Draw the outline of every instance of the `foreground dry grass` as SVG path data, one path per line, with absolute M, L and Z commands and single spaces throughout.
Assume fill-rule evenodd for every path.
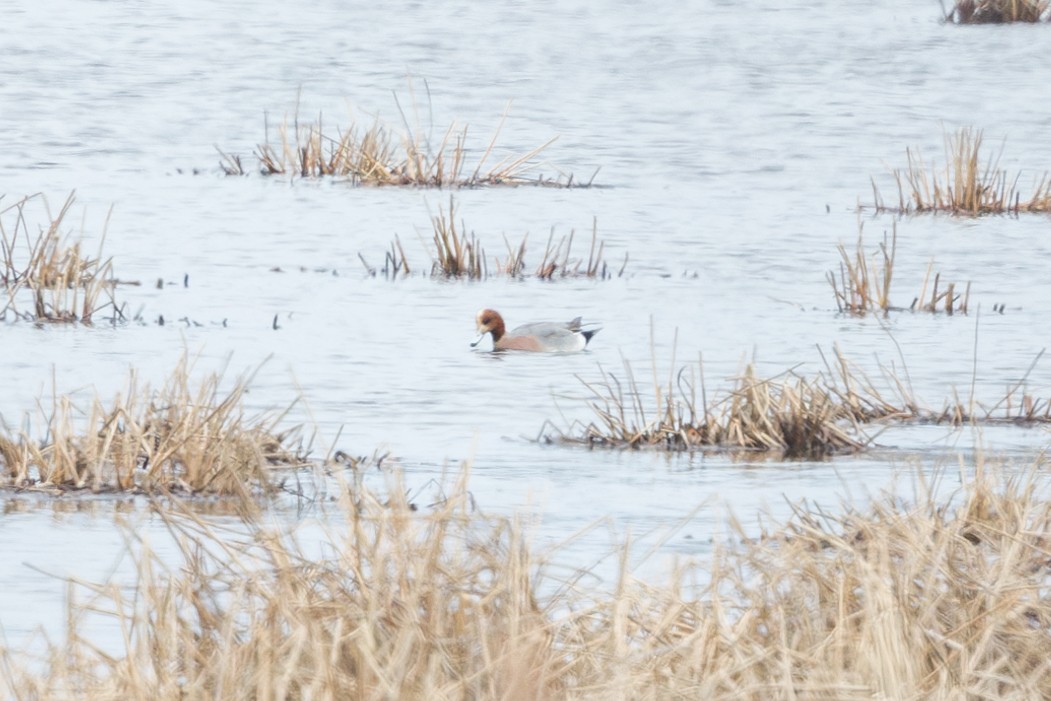
M 703 563 L 679 564 L 666 583 L 643 582 L 622 566 L 619 577 L 606 588 L 585 591 L 582 572 L 557 579 L 549 561 L 532 553 L 520 526 L 513 520 L 475 512 L 464 474 L 443 502 L 418 512 L 395 483 L 385 496 L 361 489 L 340 504 L 345 525 L 331 528 L 323 556 L 295 531 L 256 524 L 240 535 L 223 532 L 188 514 L 161 513 L 181 545 L 181 559 L 166 562 L 141 541 L 132 548 L 139 575 L 135 588 L 83 585 L 69 613 L 68 637 L 40 661 L 5 648 L 0 656 L 6 693 L 18 699 L 273 699 L 296 698 L 411 699 L 1031 699 L 1051 696 L 1051 599 L 1049 593 L 1051 502 L 1036 478 L 1039 465 L 1023 476 L 992 478 L 981 463 L 953 498 L 939 498 L 924 484 L 912 504 L 889 495 L 860 510 L 845 506 L 840 514 L 802 504 L 788 522 L 751 541 L 740 533 Z M 84 636 L 89 618 L 102 615 L 123 633 L 106 652 Z

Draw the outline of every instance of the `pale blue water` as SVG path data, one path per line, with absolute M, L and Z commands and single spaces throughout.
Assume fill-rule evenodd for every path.
M 912 465 L 953 465 L 975 447 L 972 433 L 928 428 L 891 432 L 878 438 L 890 450 L 823 463 L 741 461 L 722 456 L 591 451 L 532 443 L 546 421 L 589 419 L 582 384 L 629 361 L 648 388 L 652 356 L 666 378 L 677 333 L 676 365 L 703 357 L 710 392 L 755 356 L 763 372 L 816 372 L 833 343 L 868 370 L 900 361 L 894 341 L 901 345 L 917 395 L 937 407 L 956 389 L 967 397 L 976 361 L 978 397 L 994 402 L 1049 342 L 1048 218 L 1041 216 L 974 220 L 927 217 L 900 220 L 893 301 L 906 307 L 917 293 L 929 260 L 951 281 L 972 281 L 971 316 L 894 315 L 887 321 L 839 317 L 824 272 L 838 266 L 837 241 L 852 245 L 858 231 L 857 203 L 872 202 L 870 178 L 895 199 L 889 168 L 904 166 L 906 146 L 940 162 L 943 133 L 967 124 L 984 129 L 991 151 L 1005 142 L 1001 165 L 1030 183 L 1051 162 L 1050 97 L 1039 67 L 1051 46 L 1048 26 L 963 28 L 941 25 L 936 3 L 819 3 L 794 1 L 762 9 L 728 2 L 684 3 L 674 9 L 622 3 L 289 3 L 182 3 L 172 9 L 131 2 L 52 2 L 5 10 L 0 62 L 0 207 L 41 191 L 56 210 L 71 189 L 78 195 L 68 228 L 95 244 L 112 205 L 106 245 L 119 278 L 144 284 L 119 289 L 120 298 L 146 322 L 89 328 L 2 324 L 0 415 L 14 426 L 51 390 L 112 397 L 131 368 L 158 384 L 183 352 L 201 353 L 200 372 L 229 363 L 231 376 L 269 359 L 249 396 L 254 409 L 280 408 L 301 395 L 323 453 L 341 427 L 340 447 L 358 455 L 390 450 L 411 485 L 421 486 L 462 459 L 473 460 L 472 490 L 483 509 L 507 512 L 522 507 L 542 513 L 537 539 L 550 544 L 605 516 L 617 534 L 657 532 L 707 504 L 667 547 L 670 552 L 703 553 L 730 507 L 747 522 L 761 509 L 784 515 L 786 498 L 835 504 L 840 494 L 876 492 Z M 527 265 L 534 268 L 552 227 L 557 238 L 577 230 L 576 254 L 583 256 L 594 217 L 612 268 L 629 255 L 626 277 L 609 280 L 444 282 L 418 274 L 397 282 L 367 276 L 358 255 L 377 267 L 397 234 L 415 271 L 429 270 L 430 216 L 450 193 L 221 175 L 215 146 L 250 159 L 268 113 L 271 125 L 295 111 L 330 125 L 400 120 L 393 93 L 407 106 L 409 77 L 436 139 L 452 120 L 469 123 L 474 154 L 484 149 L 508 101 L 513 105 L 497 146 L 519 154 L 557 135 L 537 171 L 586 179 L 599 169 L 596 189 L 486 189 L 455 192 L 460 216 L 493 257 L 528 233 Z M 39 573 L 103 578 L 123 546 L 107 513 L 52 520 L 47 507 L 0 518 L 1 589 L 0 620 L 10 640 L 59 619 L 64 585 Z M 470 349 L 475 312 L 484 305 L 501 310 L 510 324 L 583 316 L 604 326 L 587 353 L 574 356 L 493 356 Z M 1044 431 L 996 429 L 982 437 L 992 450 L 1024 465 L 1046 444 Z M 608 531 L 582 537 L 566 557 L 588 564 L 608 548 Z M 1051 392 L 1051 365 L 1044 362 L 1028 378 L 1031 393 Z M 893 220 L 862 218 L 871 249 Z

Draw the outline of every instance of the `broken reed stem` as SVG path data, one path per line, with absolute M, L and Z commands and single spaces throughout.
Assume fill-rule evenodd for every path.
M 879 212 L 911 213 L 938 212 L 956 215 L 977 216 L 987 214 L 1018 214 L 1022 212 L 1051 212 L 1051 181 L 1046 173 L 1040 178 L 1031 195 L 1024 199 L 1018 188 L 1020 173 L 1011 178 L 999 165 L 1004 149 L 1002 144 L 999 153 L 986 159 L 983 167 L 981 158 L 982 131 L 965 127 L 952 134 L 946 134 L 944 138 L 945 167 L 941 175 L 934 166 L 927 168 L 920 154 L 906 148 L 907 169 L 892 171 L 899 193 L 897 208 L 887 207 L 873 180 L 874 208 Z
M 18 433 L 0 432 L 0 485 L 22 489 L 114 491 L 232 495 L 247 497 L 274 489 L 273 471 L 278 468 L 298 468 L 307 464 L 308 451 L 303 446 L 300 426 L 278 429 L 294 403 L 282 412 L 247 417 L 243 399 L 253 374 L 239 378 L 228 391 L 222 390 L 222 374 L 212 374 L 196 385 L 190 382 L 192 366 L 185 354 L 159 391 L 140 384 L 132 371 L 125 389 L 107 404 L 97 395 L 85 411 L 68 396 L 53 395 L 51 408 L 44 412 L 46 427 L 42 441 L 34 438 L 28 428 Z

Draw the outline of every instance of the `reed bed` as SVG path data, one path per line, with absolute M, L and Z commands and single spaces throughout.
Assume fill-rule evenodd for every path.
M 469 126 L 452 123 L 445 130 L 440 140 L 433 143 L 417 119 L 414 127 L 398 103 L 401 127 L 395 127 L 377 118 L 367 125 L 352 123 L 349 127 L 329 129 L 320 114 L 315 122 L 301 122 L 297 111 L 291 121 L 287 118 L 278 125 L 273 140 L 268 119 L 264 124 L 264 141 L 255 148 L 255 155 L 261 174 L 310 178 L 332 177 L 345 179 L 356 185 L 449 188 L 533 185 L 562 187 L 588 187 L 593 183 L 574 183 L 572 175 L 550 178 L 533 174 L 539 157 L 558 137 L 552 139 L 522 154 L 507 155 L 489 164 L 508 114 L 506 109 L 489 143 L 480 154 L 468 146 Z M 246 171 L 241 157 L 219 150 L 220 166 L 227 175 L 245 175 Z M 420 113 L 413 96 L 413 113 Z
M 946 11 L 943 5 L 943 15 L 946 22 L 958 24 L 994 24 L 1019 22 L 1034 23 L 1050 19 L 1048 12 L 1049 3 L 1045 0 L 956 0 L 952 8 Z
M 1004 425 L 1033 426 L 1051 424 L 1051 398 L 1036 397 L 1025 390 L 1026 379 L 1042 355 L 1038 355 L 1024 376 L 992 405 L 978 401 L 973 394 L 963 400 L 954 389 L 950 397 L 934 407 L 920 402 L 912 391 L 907 371 L 880 366 L 881 377 L 874 381 L 836 349 L 831 360 L 822 355 L 824 370 L 805 378 L 790 370 L 769 378 L 759 377 L 753 365 L 747 364 L 729 387 L 708 398 L 702 363 L 677 367 L 664 383 L 659 382 L 655 365 L 651 391 L 641 387 L 630 364 L 625 360 L 621 376 L 599 367 L 599 380 L 578 379 L 589 393 L 590 421 L 574 421 L 564 430 L 547 421 L 540 431 L 540 440 L 621 449 L 758 451 L 786 459 L 816 459 L 864 450 L 873 444 L 866 428 L 893 424 Z
M 332 530 L 320 555 L 291 528 L 254 522 L 233 534 L 188 513 L 159 512 L 181 547 L 175 563 L 158 555 L 130 524 L 125 528 L 139 576 L 133 587 L 77 582 L 71 595 L 66 637 L 38 661 L 13 648 L 0 647 L 0 688 L 15 698 L 82 699 L 290 698 L 417 699 L 868 699 L 872 698 L 1027 699 L 1051 696 L 1051 598 L 1048 594 L 1051 504 L 1037 475 L 1045 465 L 1011 476 L 979 463 L 955 495 L 940 495 L 937 484 L 918 478 L 912 498 L 886 494 L 864 507 L 797 504 L 793 516 L 756 537 L 737 528 L 703 560 L 680 562 L 659 582 L 647 581 L 631 572 L 629 545 L 612 545 L 622 567 L 612 583 L 588 587 L 589 571 L 566 572 L 554 554 L 538 555 L 528 547 L 528 536 L 514 518 L 488 516 L 475 510 L 464 476 L 438 504 L 418 511 L 397 484 L 383 495 L 361 488 L 340 502 L 346 525 Z M 102 615 L 123 634 L 106 649 L 89 638 L 88 625 Z
M 862 233 L 863 227 L 859 224 L 859 232 L 855 249 L 851 254 L 841 242 L 837 247 L 841 258 L 838 274 L 834 271 L 826 272 L 826 278 L 833 290 L 838 312 L 856 315 L 875 313 L 887 314 L 891 311 L 904 311 L 903 307 L 892 305 L 890 297 L 890 288 L 893 277 L 897 244 L 896 223 L 890 235 L 886 233 L 877 251 L 870 256 L 865 250 Z M 970 282 L 966 284 L 962 292 L 958 292 L 955 282 L 944 283 L 940 273 L 933 271 L 933 260 L 929 265 L 919 293 L 913 300 L 908 310 L 934 313 L 943 312 L 949 315 L 967 313 L 969 308 Z
M 191 363 L 186 355 L 159 390 L 150 390 L 131 373 L 125 391 L 108 403 L 97 396 L 85 410 L 79 407 L 68 397 L 55 395 L 43 416 L 46 423 L 43 440 L 34 439 L 29 428 L 14 432 L 4 424 L 0 433 L 0 485 L 21 490 L 202 494 L 253 497 L 271 492 L 280 486 L 275 470 L 306 467 L 308 456 L 301 437 L 301 427 L 278 428 L 292 406 L 282 412 L 249 416 L 243 403 L 252 375 L 243 376 L 225 391 L 221 374 L 211 374 L 198 384 L 191 383 Z
M 37 322 L 78 323 L 91 324 L 100 312 L 108 308 L 112 310 L 114 319 L 121 315 L 114 294 L 117 281 L 113 272 L 112 260 L 103 257 L 101 249 L 106 237 L 104 225 L 98 256 L 92 257 L 83 251 L 80 241 L 70 243 L 68 234 L 64 233 L 64 221 L 75 201 L 75 193 L 70 193 L 58 213 L 53 215 L 44 196 L 38 194 L 25 197 L 0 211 L 0 252 L 2 256 L 0 278 L 7 298 L 0 313 L 0 318 L 6 318 L 10 312 L 15 318 Z M 36 215 L 42 215 L 47 223 L 32 234 L 29 222 Z
M 892 171 L 899 191 L 897 206 L 886 204 L 874 180 L 872 184 L 876 210 L 900 213 L 947 213 L 955 215 L 1016 214 L 1023 212 L 1051 212 L 1051 183 L 1046 172 L 1035 185 L 1030 195 L 1023 195 L 1018 185 L 1021 173 L 1011 176 L 998 165 L 1002 153 L 983 159 L 981 153 L 983 132 L 966 127 L 945 136 L 944 147 L 946 163 L 941 172 L 933 165 L 928 169 L 918 151 L 906 150 L 908 167 Z
M 714 448 L 771 452 L 787 458 L 819 459 L 830 455 L 860 451 L 868 444 L 854 415 L 842 410 L 836 394 L 819 378 L 804 378 L 790 371 L 773 378 L 760 378 L 751 364 L 746 365 L 729 390 L 708 403 L 704 383 L 702 363 L 680 367 L 662 386 L 654 376 L 653 402 L 647 401 L 629 363 L 624 361 L 624 380 L 600 368 L 600 381 L 590 383 L 578 377 L 591 394 L 590 406 L 595 417 L 590 423 L 575 422 L 568 432 L 557 431 L 557 439 L 595 447 L 652 448 L 675 451 Z

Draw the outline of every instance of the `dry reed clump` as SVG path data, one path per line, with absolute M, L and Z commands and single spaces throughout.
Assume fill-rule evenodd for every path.
M 945 135 L 945 150 L 946 164 L 941 174 L 936 167 L 927 168 L 918 152 L 906 149 L 908 165 L 906 169 L 893 171 L 897 185 L 899 198 L 897 206 L 886 204 L 874 180 L 872 184 L 876 210 L 903 213 L 943 212 L 956 215 L 1015 214 L 1022 212 L 1051 212 L 1051 181 L 1045 173 L 1025 200 L 1018 187 L 1019 173 L 1012 178 L 998 166 L 1001 153 L 987 159 L 983 167 L 980 155 L 982 131 L 964 127 L 952 135 Z
M 541 430 L 541 439 L 610 448 L 650 448 L 674 451 L 708 449 L 761 451 L 785 458 L 818 459 L 832 455 L 860 451 L 872 444 L 864 429 L 874 424 L 1020 425 L 1027 426 L 1051 424 L 1051 399 L 1036 397 L 1025 390 L 1025 382 L 1042 355 L 1038 355 L 1027 372 L 992 405 L 976 400 L 973 386 L 966 400 L 955 393 L 936 408 L 921 403 L 912 392 L 907 373 L 880 365 L 881 381 L 873 381 L 837 349 L 831 362 L 822 355 L 826 369 L 807 379 L 790 370 L 772 378 L 759 378 L 750 363 L 734 381 L 733 386 L 710 401 L 704 386 L 703 364 L 681 366 L 661 385 L 654 369 L 652 401 L 640 387 L 629 363 L 625 361 L 623 379 L 600 368 L 600 380 L 591 382 L 578 378 L 591 395 L 589 405 L 595 417 L 589 422 L 573 421 L 565 431 L 546 421 Z
M 595 446 L 629 448 L 653 447 L 668 450 L 688 450 L 712 448 L 774 452 L 786 458 L 816 459 L 834 454 L 859 451 L 869 442 L 861 432 L 857 414 L 843 410 L 840 395 L 820 376 L 808 380 L 790 371 L 774 378 L 759 378 L 751 364 L 746 366 L 730 390 L 710 403 L 707 399 L 701 361 L 696 374 L 690 366 L 681 367 L 662 387 L 654 374 L 654 400 L 651 405 L 644 399 L 629 363 L 624 362 L 625 381 L 601 369 L 601 381 L 592 383 L 580 380 L 592 394 L 590 405 L 597 419 L 587 424 L 575 423 L 569 433 L 558 431 L 558 439 Z M 697 396 L 698 376 L 702 395 L 699 403 Z
M 859 232 L 855 251 L 851 254 L 841 242 L 837 247 L 841 258 L 838 278 L 834 271 L 830 271 L 825 275 L 833 290 L 839 312 L 860 315 L 879 312 L 885 314 L 891 311 L 903 311 L 902 307 L 892 306 L 890 299 L 890 287 L 893 276 L 897 243 L 896 223 L 889 238 L 886 232 L 877 252 L 869 258 L 864 248 L 862 233 L 863 228 L 859 223 Z M 951 282 L 942 286 L 941 273 L 933 273 L 933 260 L 929 265 L 918 296 L 914 298 L 909 310 L 934 313 L 943 312 L 949 315 L 968 312 L 970 288 L 968 281 L 962 293 L 957 293 L 956 284 Z
M 278 126 L 276 142 L 271 142 L 269 123 L 265 124 L 265 141 L 257 146 L 255 154 L 263 175 L 286 175 L 304 178 L 334 177 L 345 178 L 357 185 L 434 187 L 445 188 L 532 185 L 563 187 L 589 187 L 591 182 L 575 185 L 572 176 L 551 178 L 529 175 L 536 167 L 536 158 L 554 142 L 555 138 L 523 154 L 507 156 L 487 166 L 507 116 L 506 109 L 489 143 L 473 166 L 467 165 L 473 151 L 468 146 L 468 127 L 453 123 L 445 131 L 440 141 L 435 146 L 416 118 L 416 127 L 411 126 L 401 105 L 397 104 L 402 124 L 401 131 L 376 118 L 367 127 L 352 123 L 349 128 L 327 129 L 321 116 L 314 123 L 301 123 L 297 112 L 290 123 L 287 118 Z M 245 175 L 242 159 L 219 150 L 221 168 L 229 175 Z M 413 113 L 419 111 L 413 97 Z
M 994 24 L 1020 22 L 1033 23 L 1050 19 L 1047 14 L 1049 3 L 1045 0 L 955 0 L 954 6 L 947 12 L 943 5 L 943 15 L 946 22 L 958 24 Z
M 2 248 L 2 266 L 0 276 L 7 298 L 0 317 L 5 318 L 10 311 L 15 318 L 39 322 L 92 323 L 98 313 L 107 308 L 113 309 L 114 319 L 121 314 L 114 297 L 114 289 L 118 282 L 114 277 L 111 258 L 102 259 L 101 246 L 105 239 L 104 227 L 98 256 L 93 258 L 81 251 L 81 242 L 70 243 L 62 231 L 64 219 L 75 201 L 75 193 L 71 193 L 56 216 L 52 214 L 45 198 L 39 194 L 25 197 L 14 204 L 0 210 L 0 244 Z M 32 234 L 27 220 L 31 206 L 41 209 L 48 224 Z M 19 305 L 23 297 L 29 298 L 25 305 Z
M 297 427 L 278 431 L 278 425 L 288 412 L 247 417 L 243 401 L 251 376 L 240 377 L 228 391 L 223 391 L 221 374 L 212 374 L 195 386 L 190 380 L 191 366 L 185 355 L 159 391 L 140 386 L 133 371 L 124 392 L 107 405 L 97 395 L 87 410 L 80 410 L 68 396 L 55 396 L 46 414 L 45 438 L 35 441 L 28 429 L 15 433 L 5 426 L 0 434 L 0 484 L 11 488 L 54 491 L 75 490 L 230 495 L 251 496 L 277 488 L 274 469 L 303 467 L 308 459 Z
M 629 546 L 619 546 L 621 569 L 615 581 L 598 590 L 584 590 L 585 570 L 555 580 L 553 560 L 533 554 L 517 521 L 474 512 L 464 479 L 445 500 L 421 513 L 394 488 L 387 497 L 361 490 L 341 502 L 346 525 L 329 534 L 322 555 L 286 527 L 250 523 L 246 533 L 227 533 L 192 516 L 161 512 L 181 546 L 175 562 L 161 557 L 128 526 L 139 575 L 135 587 L 79 584 L 70 600 L 68 633 L 41 664 L 10 648 L 0 648 L 5 691 L 21 698 L 176 698 L 539 699 L 677 698 L 732 699 L 1026 699 L 1051 697 L 1051 599 L 1048 595 L 1051 504 L 1035 473 L 996 480 L 980 465 L 955 496 L 937 496 L 935 487 L 923 482 L 912 505 L 890 494 L 861 509 L 844 504 L 840 514 L 803 502 L 791 519 L 754 540 L 739 529 L 705 561 L 677 565 L 667 583 L 646 583 L 628 570 Z M 85 633 L 93 617 L 110 618 L 122 633 L 105 651 Z
M 462 221 L 457 229 L 455 203 L 451 196 L 447 213 L 439 205 L 439 214 L 431 217 L 433 232 L 434 258 L 432 265 L 432 275 L 448 277 L 464 277 L 477 280 L 488 276 L 484 251 L 475 234 L 465 232 L 466 226 Z

